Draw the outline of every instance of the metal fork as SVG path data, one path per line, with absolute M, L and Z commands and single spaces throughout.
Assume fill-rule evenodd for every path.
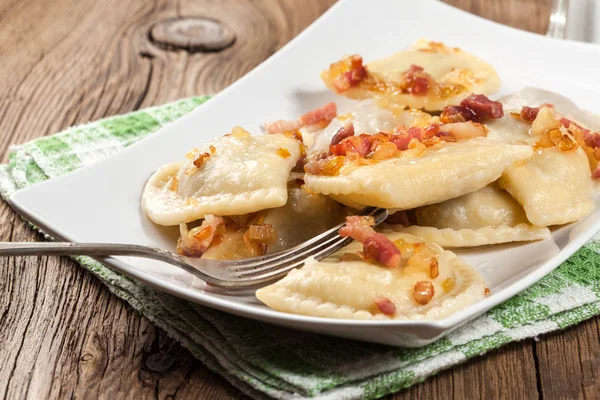
M 337 231 L 346 223 L 342 223 L 307 241 L 287 250 L 245 260 L 228 261 L 186 257 L 175 254 L 166 250 L 139 245 L 94 243 L 50 242 L 10 242 L 0 243 L 0 256 L 68 255 L 101 256 L 131 256 L 147 258 L 163 261 L 178 267 L 198 277 L 211 285 L 229 289 L 239 289 L 262 285 L 276 280 L 284 276 L 291 270 L 302 265 L 307 258 L 311 256 L 318 260 L 327 256 L 348 244 L 353 239 L 346 237 L 341 237 Z M 388 217 L 388 210 L 371 207 L 366 207 L 358 215 L 373 216 L 376 226 Z

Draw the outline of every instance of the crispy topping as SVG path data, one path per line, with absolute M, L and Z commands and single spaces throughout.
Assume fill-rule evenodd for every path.
M 540 110 L 541 109 L 537 107 L 533 107 L 523 106 L 519 115 L 521 119 L 522 119 L 529 122 L 533 122 L 536 118 Z
M 408 70 L 404 72 L 404 78 L 406 82 L 406 91 L 416 96 L 427 95 L 431 87 L 437 86 L 437 85 L 433 77 L 429 74 L 425 73 L 423 68 L 419 66 L 415 65 L 411 65 Z
M 416 302 L 421 305 L 425 305 L 429 303 L 432 299 L 434 297 L 435 291 L 432 281 L 418 281 L 415 285 L 413 289 L 413 297 Z
M 335 103 L 331 102 L 330 103 L 304 114 L 297 120 L 279 120 L 271 122 L 268 122 L 263 125 L 266 132 L 270 134 L 281 133 L 285 133 L 283 132 L 298 130 L 304 127 L 319 124 L 327 125 L 337 114 L 337 107 Z
M 342 141 L 344 139 L 349 137 L 354 136 L 355 132 L 353 123 L 348 126 L 339 128 L 338 130 L 333 137 L 330 145 L 335 145 Z
M 396 311 L 396 306 L 389 298 L 381 296 L 379 296 L 375 298 L 375 303 L 380 312 L 382 313 L 389 316 L 393 315 Z
M 401 259 L 401 252 L 385 235 L 375 232 L 372 227 L 374 221 L 372 217 L 354 216 L 346 217 L 346 225 L 340 228 L 339 232 L 342 237 L 350 237 L 362 243 L 363 243 L 363 255 L 365 259 L 376 262 L 384 266 L 391 267 L 395 267 L 399 266 Z
M 500 118 L 504 115 L 502 103 L 497 101 L 493 101 L 481 94 L 472 94 L 466 98 L 457 106 L 454 105 L 445 107 L 440 117 L 441 121 L 445 123 L 462 122 L 470 121 L 477 122 L 482 122 L 488 119 L 495 119 Z
M 277 120 L 270 122 L 263 123 L 263 127 L 267 133 L 271 134 L 280 133 L 301 129 L 303 127 L 301 121 Z
M 285 158 L 289 158 L 291 155 L 291 154 L 287 148 L 281 148 L 281 147 L 277 149 L 276 153 L 280 156 L 285 159 Z
M 223 218 L 211 215 L 207 215 L 201 225 L 188 231 L 187 224 L 183 223 L 180 224 L 180 237 L 177 244 L 177 250 L 179 254 L 189 257 L 201 257 L 204 252 L 209 248 L 212 243 L 218 228 L 224 223 Z
M 491 294 L 491 290 L 490 289 L 486 287 L 484 290 L 484 295 L 487 296 Z
M 357 55 L 345 56 L 342 60 L 341 60 L 331 64 L 327 72 L 337 93 L 341 93 L 359 84 L 368 77 L 368 72 L 366 68 L 363 64 L 363 60 L 361 56 Z

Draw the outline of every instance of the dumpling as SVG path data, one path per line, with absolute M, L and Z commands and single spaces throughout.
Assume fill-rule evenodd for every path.
M 333 119 L 326 128 L 319 132 L 308 132 L 308 135 L 315 135 L 314 144 L 309 149 L 309 153 L 322 152 L 327 153 L 333 138 L 339 130 L 352 124 L 355 134 L 374 134 L 380 132 L 390 132 L 399 126 L 425 126 L 431 118 L 429 114 L 416 110 L 405 110 L 395 111 L 379 106 L 372 100 L 363 100 L 345 112 L 342 113 Z M 303 136 L 306 136 L 303 131 Z
M 240 215 L 270 208 L 280 207 L 286 204 L 288 175 L 301 156 L 303 144 L 295 138 L 281 134 L 258 136 L 252 136 L 241 128 L 235 128 L 232 134 L 221 137 L 188 154 L 186 162 L 171 164 L 160 168 L 147 182 L 142 195 L 142 207 L 152 221 L 161 225 L 176 225 L 182 222 L 190 222 L 202 218 L 206 215 Z
M 576 120 L 580 123 L 593 124 L 598 122 L 598 118 L 577 108 L 574 104 L 564 97 L 541 89 L 527 88 L 511 96 L 501 99 L 507 112 L 505 117 L 496 120 L 488 124 L 489 132 L 488 137 L 510 143 L 521 141 L 530 144 L 535 150 L 533 157 L 526 161 L 517 163 L 507 168 L 499 182 L 523 207 L 529 221 L 535 225 L 542 226 L 558 225 L 576 221 L 588 215 L 595 207 L 593 200 L 593 188 L 590 166 L 594 167 L 595 158 L 591 149 L 587 147 L 582 137 L 577 138 L 576 125 L 568 126 L 568 121 Z
M 488 291 L 484 282 L 477 272 L 456 255 L 433 244 L 424 243 L 422 239 L 407 234 L 390 232 L 385 235 L 402 250 L 402 265 L 396 268 L 387 268 L 360 260 L 343 261 L 361 249 L 361 243 L 355 242 L 319 262 L 309 258 L 303 267 L 292 271 L 283 279 L 269 286 L 257 290 L 256 295 L 259 300 L 271 308 L 284 312 L 329 318 L 426 320 L 441 319 L 465 308 L 483 298 Z M 432 278 L 432 264 L 436 269 Z M 428 292 L 420 292 L 424 286 Z M 422 256 L 430 253 L 429 258 Z
M 329 69 L 322 72 L 321 77 L 326 85 L 337 93 L 355 99 L 375 98 L 386 104 L 403 106 L 411 108 L 439 111 L 448 105 L 457 104 L 471 93 L 490 94 L 496 92 L 500 85 L 500 80 L 495 70 L 486 62 L 455 47 L 449 47 L 441 43 L 420 40 L 411 47 L 382 60 L 370 62 L 365 68 L 359 55 L 347 57 L 331 65 Z
M 260 219 L 263 226 L 270 225 L 274 230 L 276 239 L 266 245 L 266 253 L 270 253 L 285 250 L 312 238 L 322 233 L 343 221 L 345 212 L 338 203 L 323 195 L 312 193 L 298 187 L 290 187 L 288 191 L 288 201 L 284 206 L 265 210 Z M 248 229 L 227 229 L 223 232 L 220 242 L 213 245 L 203 254 L 203 258 L 216 259 L 239 259 L 253 256 L 247 242 L 243 239 Z
M 494 183 L 474 192 L 440 203 L 417 208 L 415 212 L 416 225 L 405 227 L 393 225 L 393 230 L 412 234 L 444 247 L 466 247 L 518 241 L 527 241 L 544 239 L 550 236 L 549 228 L 534 226 L 530 224 L 521 205 L 505 191 L 501 189 Z
M 506 167 L 517 161 L 524 160 L 532 155 L 532 148 L 526 145 L 506 144 L 484 138 L 476 138 L 462 142 L 452 143 L 442 142 L 426 149 L 418 148 L 401 152 L 397 157 L 381 160 L 367 160 L 348 157 L 333 157 L 319 173 L 305 175 L 305 183 L 311 191 L 328 195 L 342 203 L 352 207 L 374 206 L 386 208 L 410 209 L 429 204 L 437 203 L 475 191 L 498 179 Z M 331 168 L 329 164 L 335 164 L 335 169 Z
M 538 151 L 528 161 L 521 163 L 517 163 L 507 168 L 499 181 L 501 187 L 508 191 L 523 207 L 529 221 L 534 224 L 540 226 L 558 225 L 576 221 L 590 214 L 594 209 L 592 180 L 587 157 L 581 147 L 565 151 L 552 147 Z

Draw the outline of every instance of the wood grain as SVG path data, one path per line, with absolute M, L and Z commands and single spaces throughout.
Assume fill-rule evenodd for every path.
M 2 160 L 6 160 L 9 145 L 53 133 L 72 125 L 188 96 L 219 92 L 271 55 L 325 11 L 334 0 L 259 0 L 251 1 L 167 0 L 103 0 L 5 0 L 0 2 L 0 56 L 0 147 Z M 114 296 L 97 280 L 66 258 L 46 257 L 0 259 L 0 399 L 39 398 L 186 398 L 243 399 L 241 393 L 200 364 L 188 352 Z M 598 318 L 539 340 L 513 344 L 433 377 L 422 384 L 388 397 L 393 399 L 426 398 L 596 398 L 599 388 L 600 351 Z M 148 32 L 157 21 L 186 17 L 200 17 L 220 20 L 236 34 L 235 43 L 222 51 L 189 53 L 183 50 L 166 50 L 151 43 Z M 546 29 L 551 0 L 450 0 L 446 2 L 495 21 L 540 33 Z M 0 204 L 0 241 L 40 240 L 5 203 Z

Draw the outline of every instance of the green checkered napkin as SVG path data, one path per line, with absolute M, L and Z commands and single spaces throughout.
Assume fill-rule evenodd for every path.
M 408 387 L 440 371 L 513 341 L 535 336 L 572 325 L 600 313 L 600 234 L 552 273 L 524 292 L 492 310 L 482 317 L 433 344 L 419 349 L 395 348 L 294 331 L 238 317 L 200 306 L 154 290 L 113 272 L 101 264 L 87 257 L 76 257 L 77 261 L 100 278 L 113 292 L 180 342 L 208 367 L 223 376 L 250 397 L 261 398 L 300 399 L 306 397 L 325 399 L 372 399 Z M 122 148 L 146 136 L 205 102 L 209 97 L 198 97 L 103 120 L 69 129 L 54 136 L 41 138 L 13 148 L 8 165 L 0 165 L 0 190 L 4 198 L 19 189 L 63 174 L 117 152 Z

